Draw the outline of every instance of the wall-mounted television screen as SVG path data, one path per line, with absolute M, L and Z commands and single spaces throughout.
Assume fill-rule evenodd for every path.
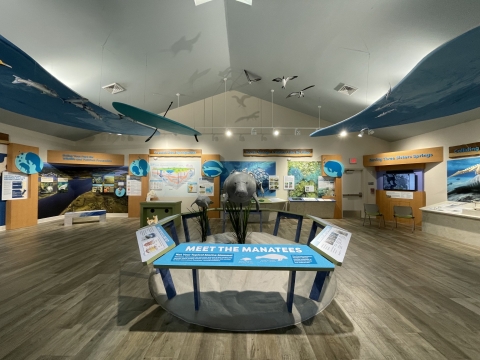
M 398 190 L 415 191 L 417 188 L 416 174 L 412 173 L 387 173 L 383 175 L 383 190 Z

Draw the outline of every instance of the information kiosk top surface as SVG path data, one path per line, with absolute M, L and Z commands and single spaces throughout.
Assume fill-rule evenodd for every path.
M 198 269 L 227 269 L 250 270 L 268 270 L 333 271 L 336 266 L 306 245 L 265 244 L 229 244 L 187 243 L 182 243 L 174 248 L 164 255 L 153 262 L 154 268 L 175 268 Z

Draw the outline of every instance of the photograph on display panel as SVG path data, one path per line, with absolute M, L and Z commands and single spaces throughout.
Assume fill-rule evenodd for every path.
M 447 161 L 447 183 L 448 201 L 454 201 L 468 202 L 475 201 L 480 201 L 480 157 L 468 157 L 470 158 L 455 159 Z

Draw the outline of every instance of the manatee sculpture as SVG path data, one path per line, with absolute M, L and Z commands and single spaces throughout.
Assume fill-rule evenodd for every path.
M 236 204 L 245 205 L 249 204 L 250 200 L 253 198 L 256 203 L 256 208 L 259 212 L 259 204 L 258 199 L 256 193 L 257 187 L 257 183 L 254 177 L 244 172 L 234 172 L 228 176 L 224 183 L 225 195 L 223 199 L 224 203 L 228 200 Z
M 209 205 L 213 203 L 213 202 L 208 196 L 200 195 L 197 198 L 191 205 L 192 207 L 194 203 L 195 204 L 199 207 L 204 208 L 208 208 Z

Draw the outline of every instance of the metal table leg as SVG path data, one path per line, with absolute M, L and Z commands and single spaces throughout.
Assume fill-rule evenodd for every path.
M 295 283 L 296 275 L 296 271 L 290 271 L 289 274 L 288 286 L 287 295 L 287 299 L 286 304 L 287 302 L 287 309 L 289 313 L 292 313 L 294 294 Z
M 157 273 L 161 274 L 162 280 L 166 291 L 167 299 L 171 299 L 176 296 L 176 291 L 172 277 L 170 272 L 169 269 L 156 269 Z
M 193 286 L 194 290 L 194 295 L 195 311 L 198 311 L 200 307 L 200 289 L 199 274 L 199 270 L 197 269 L 192 269 Z
M 313 300 L 318 301 L 326 278 L 329 273 L 330 272 L 324 271 L 318 271 L 315 278 L 311 291 L 309 298 Z

